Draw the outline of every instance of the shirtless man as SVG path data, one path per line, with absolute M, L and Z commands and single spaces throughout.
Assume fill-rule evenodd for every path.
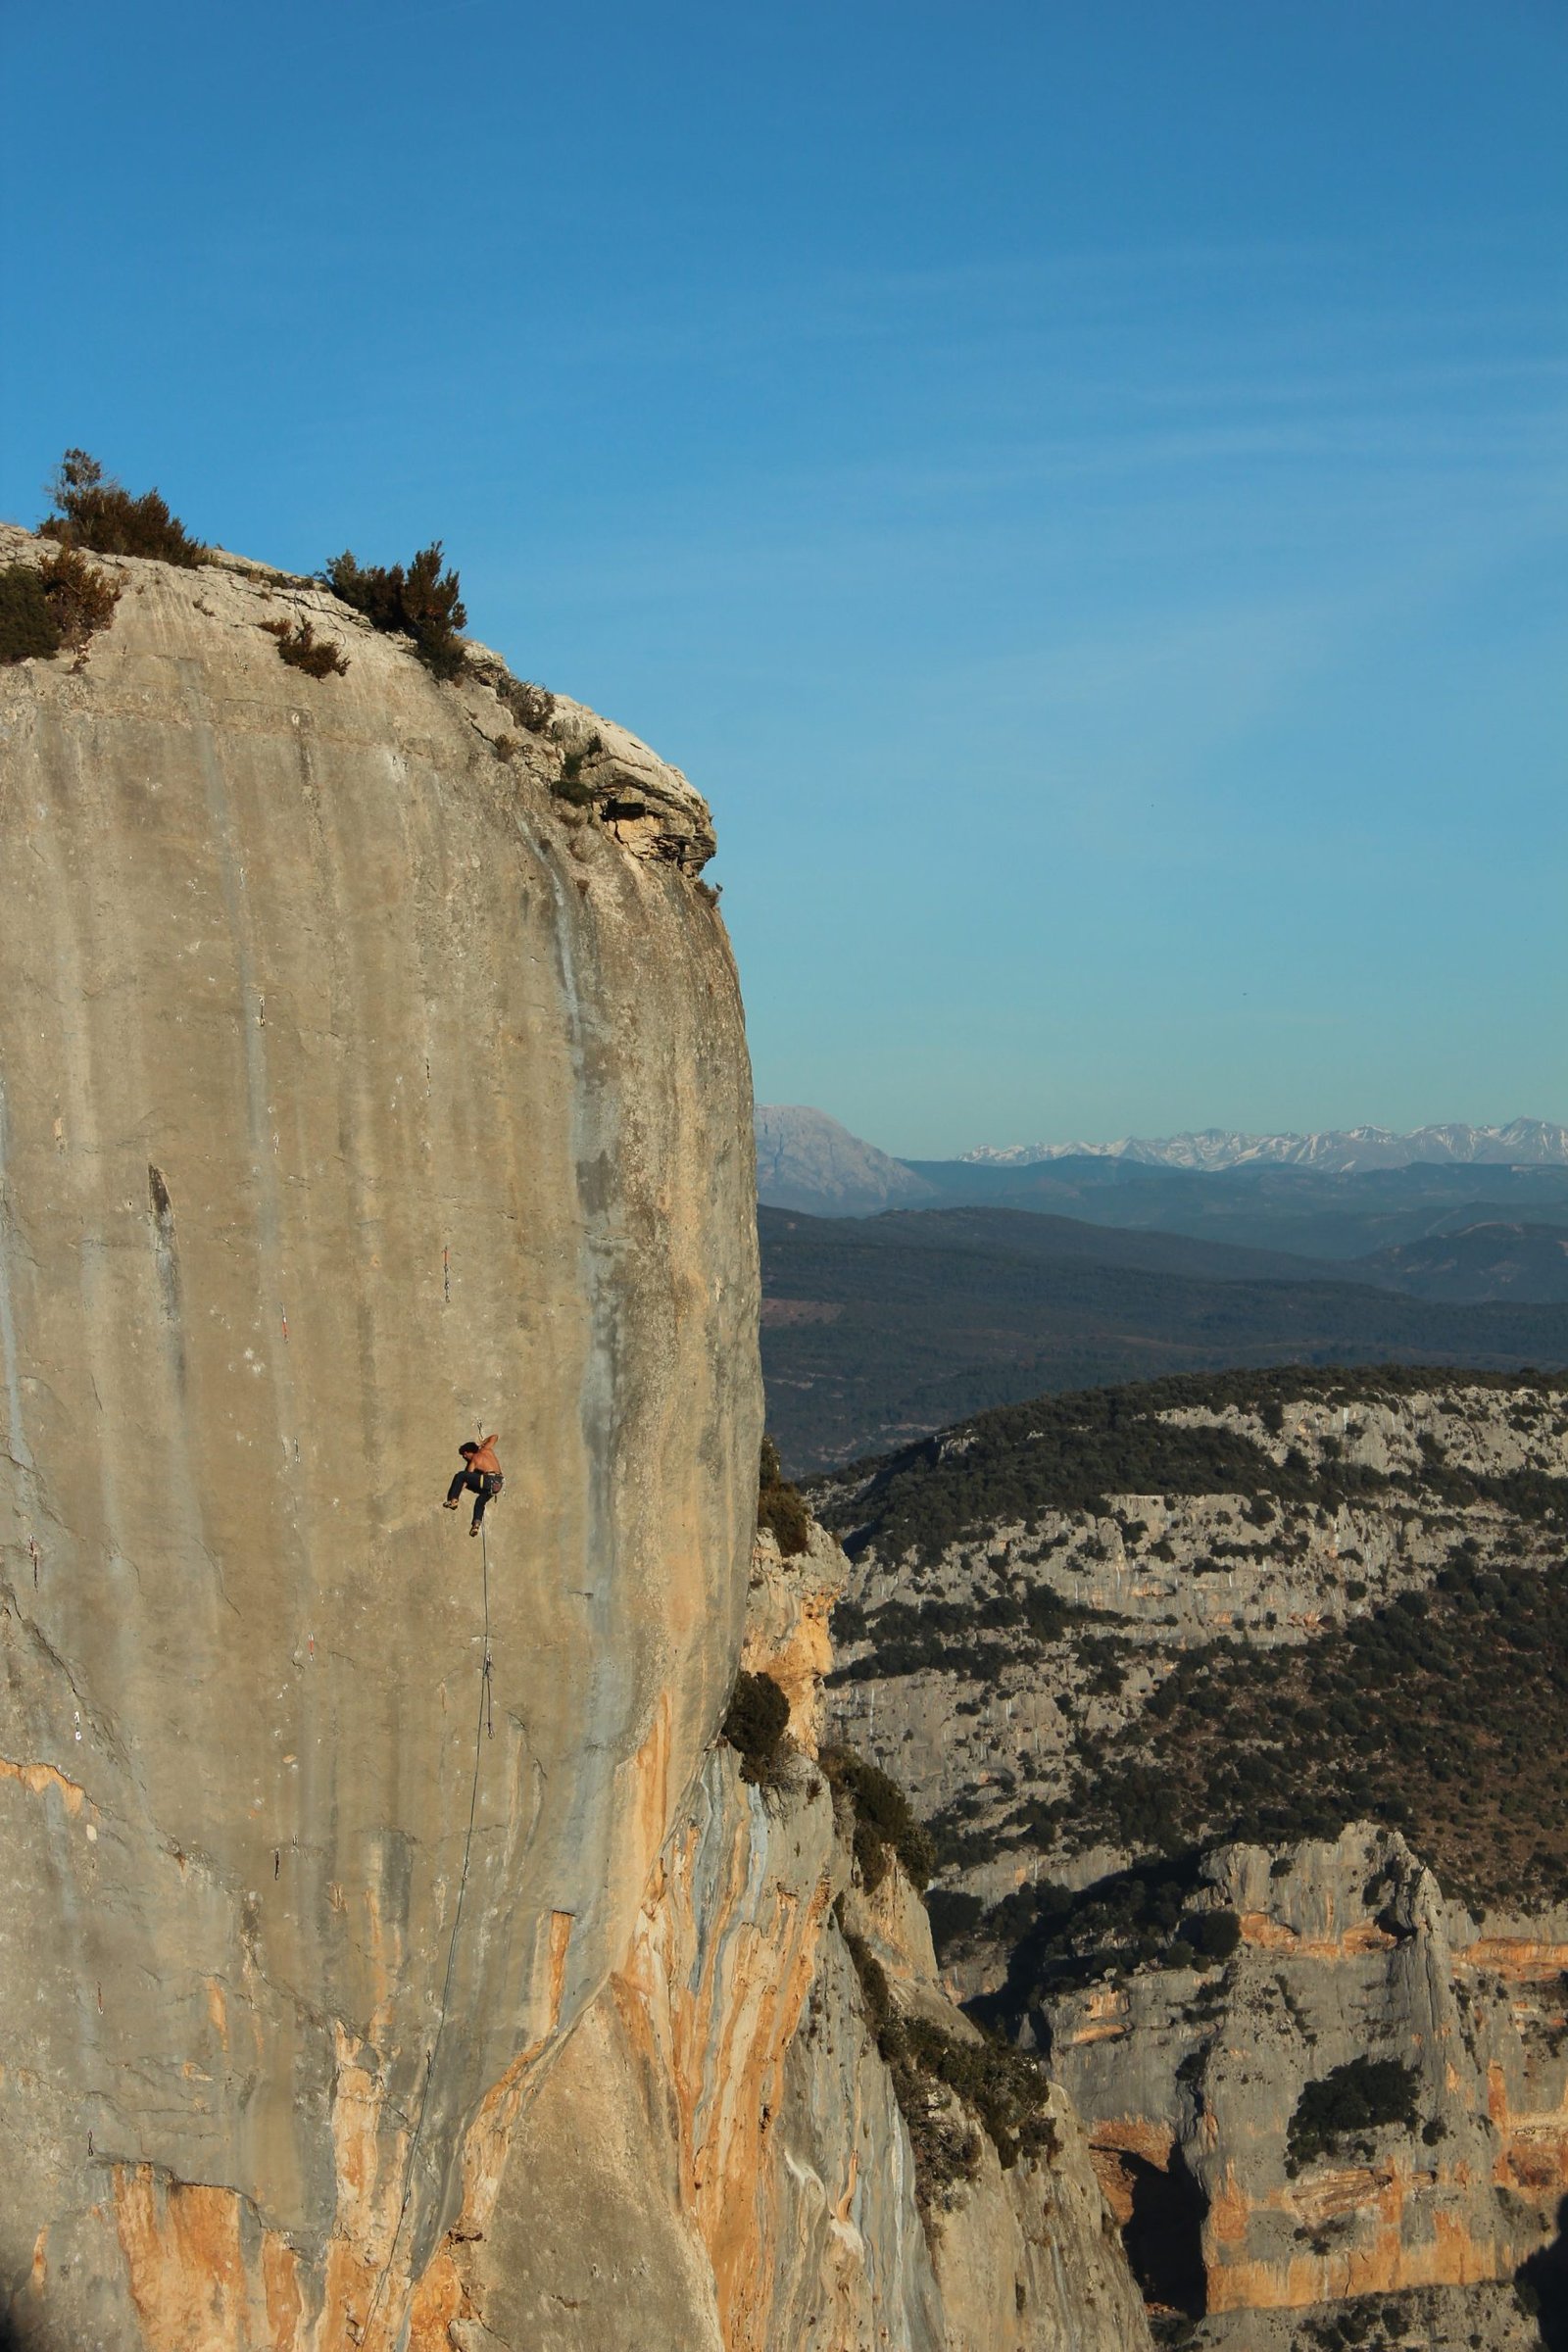
M 478 1537 L 487 1505 L 501 1491 L 505 1480 L 494 1448 L 496 1441 L 494 1433 L 479 1443 L 467 1441 L 459 1447 L 466 1466 L 452 1479 L 444 1508 L 457 1511 L 462 1494 L 466 1491 L 473 1492 L 475 1498 L 469 1531 L 470 1537 Z

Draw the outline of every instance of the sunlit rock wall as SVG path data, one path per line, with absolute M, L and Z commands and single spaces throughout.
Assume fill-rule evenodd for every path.
M 0 2312 L 27 2350 L 401 2344 L 451 2296 L 447 2232 L 489 2193 L 514 2120 L 550 2056 L 626 1956 L 655 1863 L 684 1806 L 733 1676 L 744 1608 L 760 1421 L 750 1088 L 736 982 L 721 923 L 694 876 L 711 840 L 706 810 L 678 774 L 603 721 L 597 759 L 615 789 L 587 814 L 551 796 L 561 748 L 528 736 L 478 674 L 446 686 L 320 591 L 252 569 L 125 564 L 116 618 L 86 656 L 0 669 Z M 497 1430 L 508 1479 L 483 1546 L 439 1506 L 461 1438 Z M 315 681 L 286 666 L 262 622 L 305 612 L 345 646 L 348 675 Z

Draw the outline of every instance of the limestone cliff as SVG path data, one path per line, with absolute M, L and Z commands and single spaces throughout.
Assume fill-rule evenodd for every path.
M 313 585 L 225 559 L 194 571 L 119 562 L 120 607 L 85 655 L 0 669 L 0 1313 L 6 1426 L 0 1509 L 0 2338 L 30 2352 L 1105 2352 L 1148 2344 L 1145 2320 L 1070 2105 L 1054 2087 L 1029 2150 L 1010 2166 L 947 2082 L 896 2082 L 867 1986 L 944 2037 L 973 2034 L 940 1990 L 921 1903 L 900 1877 L 858 1885 L 835 1793 L 813 1761 L 842 1555 L 819 1534 L 799 1567 L 753 1547 L 760 1428 L 750 1081 L 728 943 L 698 874 L 713 835 L 686 780 L 611 723 L 523 688 L 478 648 L 449 684 Z M 788 1694 L 794 1747 L 764 1789 L 715 1737 L 743 1649 Z M 476 1543 L 440 1506 L 459 1439 L 499 1430 L 508 1482 Z M 308 617 L 349 664 L 319 679 L 289 665 L 270 625 Z M 939 2187 L 917 2171 L 908 2117 L 958 2156 Z
M 849 1607 L 841 1609 L 830 1710 L 841 1735 L 899 1772 L 923 1815 L 947 1831 L 947 1880 L 991 1902 L 1038 1872 L 1081 1886 L 1156 1845 L 1168 1825 L 1101 1804 L 1109 1759 L 1144 1759 L 1164 1709 L 1203 1659 L 1248 1652 L 1239 1679 L 1291 1678 L 1293 1661 L 1362 1652 L 1376 1623 L 1421 1602 L 1457 1556 L 1536 1574 L 1560 1563 L 1568 1515 L 1568 1417 L 1561 1383 L 1438 1373 L 1392 1376 L 1258 1374 L 1258 1399 L 1227 1400 L 1246 1374 L 1100 1393 L 1096 1417 L 1054 1397 L 999 1413 L 909 1450 L 924 1482 L 894 1514 L 899 1465 L 822 1485 L 856 1556 Z M 1297 1778 L 1307 1743 L 1299 1728 L 1286 1740 L 1285 1780 Z M 1079 1502 L 1087 1462 L 1103 1491 Z M 1055 1459 L 1040 1472 L 1030 1457 L 1051 1446 Z M 1212 1387 L 1215 1402 L 1174 1401 Z
M 0 2281 L 28 2347 L 394 2344 L 433 2296 L 444 2236 L 476 2202 L 529 2082 L 625 1956 L 649 1876 L 684 1804 L 730 1686 L 744 1608 L 760 1430 L 750 1084 L 738 993 L 722 923 L 692 876 L 712 837 L 698 796 L 628 736 L 600 724 L 592 809 L 554 797 L 561 742 L 517 733 L 492 662 L 446 686 L 322 591 L 252 568 L 125 563 L 116 617 L 83 661 L 0 669 L 0 1332 L 4 1383 L 0 1988 L 7 2020 L 0 2089 Z M 508 1479 L 483 1547 L 439 1508 L 460 1438 L 498 1429 Z M 302 611 L 344 645 L 348 674 L 315 680 L 284 664 L 265 622 Z
M 857 1558 L 828 1722 L 904 1776 L 938 1841 L 939 1884 L 931 1897 L 948 1982 L 1050 2060 L 1085 2119 L 1101 2179 L 1168 2339 L 1261 2352 L 1388 2338 L 1475 2348 L 1558 2342 L 1568 2307 L 1568 1861 L 1559 1789 L 1568 1678 L 1568 1421 L 1561 1381 L 1388 1371 L 1272 1373 L 1033 1402 L 842 1482 Z M 1355 2120 L 1361 2065 L 1379 2069 L 1388 2110 Z
M 535 2352 L 633 2352 L 662 2344 L 714 2352 L 1121 2352 L 1148 2344 L 1147 2326 L 1069 2101 L 1052 2088 L 1050 2154 L 1004 2170 L 995 2149 L 944 2088 L 928 2091 L 971 2143 L 963 2176 L 927 2197 L 890 2075 L 878 2052 L 849 1936 L 870 1940 L 893 1981 L 896 2004 L 921 2008 L 955 2034 L 973 2033 L 940 1989 L 922 1907 L 895 1867 L 872 1898 L 858 1890 L 825 1780 L 810 1768 L 824 1607 L 843 1578 L 842 1556 L 818 1536 L 799 1566 L 760 1544 L 747 1645 L 749 1662 L 790 1690 L 801 1758 L 766 1791 L 742 1781 L 734 1751 L 717 1747 L 650 1886 L 628 1956 L 547 2077 L 518 2129 L 485 2238 L 458 2249 L 467 2309 L 484 2319 L 463 2345 L 502 2343 Z
M 1471 1919 L 1393 1832 L 1365 1827 L 1278 1853 L 1236 1845 L 1207 1858 L 1200 1900 L 1240 1920 L 1241 1943 L 1223 1970 L 1143 1968 L 1049 2005 L 1055 2070 L 1085 2114 L 1101 2176 L 1157 2298 L 1212 2314 L 1205 2341 L 1250 2345 L 1252 2315 L 1413 2289 L 1507 2282 L 1543 2260 L 1568 2181 L 1568 1917 Z M 1293 2155 L 1292 2125 L 1307 2086 L 1363 2058 L 1406 2070 L 1412 2095 L 1407 2116 L 1334 2132 Z M 1517 2341 L 1532 2340 L 1515 2306 Z

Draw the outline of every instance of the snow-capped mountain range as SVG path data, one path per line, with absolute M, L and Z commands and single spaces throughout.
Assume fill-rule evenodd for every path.
M 1172 1168 L 1212 1171 L 1253 1163 L 1304 1166 L 1330 1173 L 1348 1173 L 1425 1163 L 1568 1165 L 1568 1125 L 1521 1117 L 1501 1126 L 1476 1126 L 1459 1122 L 1426 1126 L 1403 1134 L 1373 1126 L 1307 1134 L 1250 1135 L 1212 1129 L 1161 1139 L 1124 1138 L 1104 1145 L 1078 1142 L 976 1148 L 959 1155 L 970 1164 L 1017 1167 L 1074 1156 L 1113 1157 Z

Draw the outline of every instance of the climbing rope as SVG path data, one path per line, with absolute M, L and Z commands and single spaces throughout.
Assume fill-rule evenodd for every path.
M 397 2227 L 367 2313 L 363 2339 L 368 2337 L 397 2251 L 412 2197 L 412 2180 L 426 2110 L 433 2064 L 446 2026 L 459 1934 L 469 1872 L 484 1742 L 493 1736 L 491 1642 L 488 1592 L 488 1549 L 486 1522 L 480 1521 L 483 1615 L 483 1643 L 474 1758 L 469 1806 L 454 1918 L 435 2034 L 426 2052 L 418 2111 L 410 2142 Z
M 492 1685 L 492 1661 L 488 1592 L 488 1531 L 486 1519 L 480 1520 L 482 1570 L 483 1611 L 483 1642 L 482 1675 L 485 1709 L 486 1736 L 493 1739 Z

